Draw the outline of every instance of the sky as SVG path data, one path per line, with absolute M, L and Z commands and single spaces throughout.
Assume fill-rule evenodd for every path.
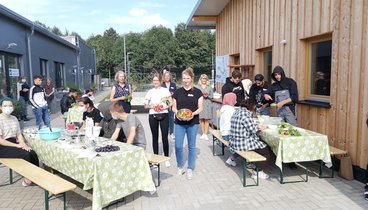
M 178 23 L 182 22 L 186 23 L 198 0 L 0 0 L 0 4 L 8 8 L 32 21 L 38 20 L 50 27 L 56 26 L 64 33 L 66 29 L 70 32 L 75 31 L 85 39 L 92 35 L 102 34 L 106 29 L 113 28 L 120 34 L 132 32 L 142 32 L 150 28 L 155 25 L 162 25 L 173 30 Z

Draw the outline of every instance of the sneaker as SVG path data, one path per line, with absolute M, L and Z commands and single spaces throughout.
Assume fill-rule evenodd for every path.
M 256 169 L 256 165 L 252 163 L 247 163 L 246 167 L 247 169 L 251 169 L 255 170 Z
M 237 165 L 235 161 L 230 158 L 229 157 L 226 161 L 227 164 L 234 167 Z
M 205 138 L 203 133 L 200 137 L 201 140 L 204 140 Z
M 366 189 L 364 193 L 365 200 L 367 200 L 368 202 L 368 190 Z
M 268 179 L 269 177 L 270 176 L 262 171 L 259 171 L 258 174 L 259 178 L 262 179 Z M 256 171 L 253 171 L 252 174 L 251 178 L 256 179 L 257 179 L 257 175 Z
M 192 169 L 188 169 L 187 172 L 187 179 L 190 180 L 193 178 L 193 173 Z
M 172 140 L 175 140 L 175 136 L 173 132 L 170 136 Z
M 168 168 L 171 166 L 170 161 L 166 160 L 168 161 L 165 161 L 165 166 Z
M 209 139 L 207 134 L 204 134 L 204 140 L 209 141 Z
M 183 168 L 178 168 L 177 175 L 182 175 L 186 172 L 185 171 Z
M 25 178 L 22 182 L 22 186 L 27 187 L 32 185 L 32 182 L 30 180 L 26 179 Z

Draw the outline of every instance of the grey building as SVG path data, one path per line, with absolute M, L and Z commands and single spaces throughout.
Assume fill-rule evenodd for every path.
M 29 85 L 33 83 L 32 77 L 37 74 L 51 78 L 56 89 L 61 90 L 65 88 L 70 84 L 76 84 L 81 89 L 86 89 L 91 87 L 92 83 L 92 79 L 96 72 L 95 51 L 89 47 L 77 37 L 61 37 L 52 33 L 46 29 L 23 17 L 0 4 L 0 82 L 1 96 L 17 97 L 17 82 L 20 76 L 27 76 Z

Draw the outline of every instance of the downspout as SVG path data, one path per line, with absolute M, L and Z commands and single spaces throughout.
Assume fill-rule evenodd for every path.
M 33 80 L 33 73 L 32 64 L 31 47 L 31 39 L 30 39 L 31 37 L 34 33 L 34 22 L 32 22 L 31 32 L 28 36 L 27 34 L 27 39 L 28 61 L 29 74 L 30 84 L 33 84 L 31 83 Z

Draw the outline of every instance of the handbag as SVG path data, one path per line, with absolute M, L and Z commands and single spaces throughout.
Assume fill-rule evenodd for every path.
M 164 118 L 165 120 L 166 114 L 162 113 L 160 114 L 153 114 L 154 119 L 158 121 L 162 121 Z
M 341 156 L 340 165 L 339 176 L 347 180 L 352 180 L 354 179 L 352 167 L 351 158 L 350 156 L 343 156 L 342 158 Z

